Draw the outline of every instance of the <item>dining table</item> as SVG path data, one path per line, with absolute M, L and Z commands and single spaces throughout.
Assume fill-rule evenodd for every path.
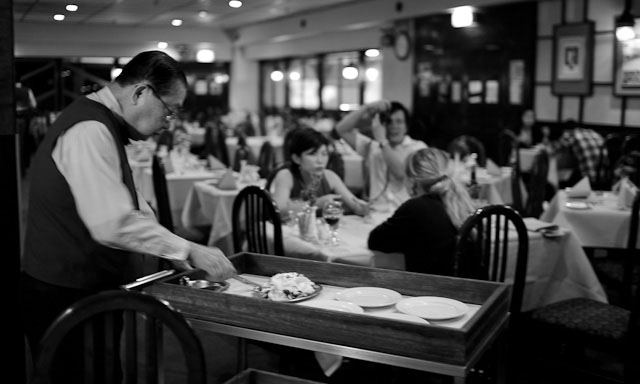
M 529 254 L 522 310 L 526 311 L 568 298 L 581 297 L 593 299 L 602 302 L 608 302 L 607 296 L 590 263 L 577 237 L 567 228 L 561 228 L 552 235 L 536 230 L 532 227 L 528 232 L 529 242 Z M 298 226 L 289 223 L 283 226 L 284 250 L 286 256 L 310 260 L 398 270 L 405 270 L 405 262 L 404 255 L 400 253 L 387 253 L 371 250 L 367 246 L 368 235 L 373 228 L 391 215 L 390 211 L 377 212 L 365 217 L 346 215 L 341 218 L 338 231 L 339 243 L 336 247 L 329 244 L 327 227 L 320 219 L 317 224 L 320 234 L 318 240 L 309 241 L 302 238 Z M 509 257 L 515 257 L 517 246 L 517 232 L 512 228 L 509 232 Z M 514 272 L 514 263 L 509 263 L 506 282 L 511 283 Z
M 219 188 L 218 179 L 204 180 L 194 182 L 185 196 L 184 203 L 180 217 L 182 225 L 187 228 L 210 227 L 206 245 L 219 247 L 225 254 L 230 255 L 234 253 L 232 235 L 232 209 L 235 198 L 242 189 L 250 185 L 257 185 L 264 187 L 266 180 L 262 179 L 250 182 L 241 180 L 240 176 L 237 172 L 234 176 L 236 180 L 236 187 L 229 189 Z
M 511 175 L 512 169 L 509 167 L 502 167 L 492 174 L 485 168 L 478 167 L 476 171 L 476 179 L 480 187 L 479 200 L 483 200 L 489 204 L 512 204 L 513 200 Z M 471 171 L 467 168 L 456 171 L 454 176 L 460 180 L 465 185 L 469 184 L 471 177 Z M 520 188 L 524 198 L 526 199 L 526 187 L 521 183 Z
M 622 207 L 618 205 L 618 196 L 610 191 L 592 191 L 586 198 L 569 198 L 566 190 L 559 190 L 552 199 L 547 208 L 542 214 L 540 219 L 570 229 L 575 235 L 581 247 L 604 248 L 623 248 L 627 246 L 631 216 L 631 208 L 626 206 Z M 640 237 L 636 247 L 640 247 Z

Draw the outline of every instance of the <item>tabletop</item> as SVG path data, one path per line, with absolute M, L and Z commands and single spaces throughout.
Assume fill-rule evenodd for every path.
M 541 216 L 541 220 L 554 223 L 571 230 L 576 236 L 581 246 L 585 247 L 608 248 L 625 248 L 627 244 L 631 213 L 630 207 L 618 208 L 618 196 L 611 192 L 602 191 L 594 192 L 586 199 L 569 199 L 565 190 L 559 190 L 550 203 L 548 208 Z

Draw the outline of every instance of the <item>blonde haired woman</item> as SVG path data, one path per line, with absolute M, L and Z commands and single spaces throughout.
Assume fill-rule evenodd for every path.
M 410 154 L 406 161 L 405 170 L 407 187 L 412 197 L 398 208 L 390 218 L 372 230 L 369 236 L 368 243 L 370 249 L 385 252 L 399 252 L 404 254 L 407 271 L 435 274 L 450 275 L 453 269 L 453 255 L 458 228 L 474 210 L 471 199 L 465 187 L 456 180 L 451 177 L 450 159 L 448 153 L 435 148 L 425 148 Z

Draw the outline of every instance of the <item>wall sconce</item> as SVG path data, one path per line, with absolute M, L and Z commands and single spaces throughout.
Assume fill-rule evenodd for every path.
M 626 0 L 624 10 L 622 14 L 616 18 L 616 37 L 618 41 L 626 41 L 631 40 L 635 38 L 635 19 L 631 12 L 631 4 L 630 0 Z
M 342 77 L 348 80 L 354 80 L 358 78 L 359 72 L 357 68 L 355 67 L 353 63 L 350 63 L 342 69 Z
M 470 6 L 461 6 L 453 9 L 451 17 L 451 25 L 455 28 L 469 27 L 473 25 L 474 19 L 473 8 Z

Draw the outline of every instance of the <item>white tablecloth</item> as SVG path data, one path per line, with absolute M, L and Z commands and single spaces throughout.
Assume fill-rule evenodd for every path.
M 536 232 L 529 232 L 529 256 L 523 306 L 525 311 L 564 299 L 576 297 L 586 297 L 607 303 L 606 295 L 591 265 L 577 239 L 569 230 L 563 237 L 547 238 Z M 286 256 L 314 260 L 402 270 L 406 267 L 403 254 L 390 254 L 369 250 L 367 246 L 368 235 L 373 227 L 391 213 L 378 213 L 370 220 L 355 216 L 344 216 L 338 233 L 343 242 L 339 246 L 333 247 L 322 243 L 314 244 L 301 239 L 297 227 L 284 227 L 284 246 Z M 515 232 L 510 235 L 511 243 L 509 255 L 515 257 L 516 237 Z M 513 277 L 513 270 L 507 270 L 507 277 Z M 510 267 L 515 266 L 510 262 Z
M 588 203 L 589 209 L 580 210 L 568 208 L 565 204 L 568 200 L 566 191 L 560 189 L 550 203 L 548 209 L 541 215 L 541 220 L 554 223 L 570 229 L 576 236 L 581 246 L 586 247 L 617 248 L 625 248 L 627 244 L 631 212 L 630 208 L 620 209 L 617 205 L 617 196 L 610 192 L 605 192 L 599 195 L 592 193 L 588 199 L 580 200 Z
M 511 181 L 511 170 L 503 167 L 501 175 L 492 175 L 487 172 L 486 169 L 478 168 L 476 174 L 476 179 L 480 187 L 480 199 L 486 201 L 490 204 L 511 204 L 513 200 Z M 463 183 L 466 184 L 470 182 L 470 175 L 469 171 L 464 171 L 458 174 L 458 176 Z M 526 202 L 526 189 L 522 183 L 521 186 L 521 193 L 523 194 L 523 198 Z
M 193 185 L 197 181 L 212 179 L 220 174 L 220 171 L 198 170 L 189 170 L 178 173 L 168 173 L 166 176 L 168 193 L 169 197 L 174 225 L 180 224 L 180 218 L 187 196 Z M 152 171 L 150 167 L 145 167 L 134 170 L 134 183 L 145 200 L 149 202 L 152 207 L 156 207 L 155 194 L 153 184 Z
M 199 226 L 211 226 L 207 244 L 211 246 L 215 246 L 221 249 L 225 254 L 230 255 L 234 254 L 232 238 L 232 210 L 233 202 L 239 191 L 250 184 L 240 183 L 237 184 L 238 188 L 234 190 L 222 190 L 216 187 L 215 181 L 201 181 L 193 183 L 187 195 L 181 217 L 184 228 L 195 228 Z M 263 178 L 257 185 L 264 186 L 265 181 Z

